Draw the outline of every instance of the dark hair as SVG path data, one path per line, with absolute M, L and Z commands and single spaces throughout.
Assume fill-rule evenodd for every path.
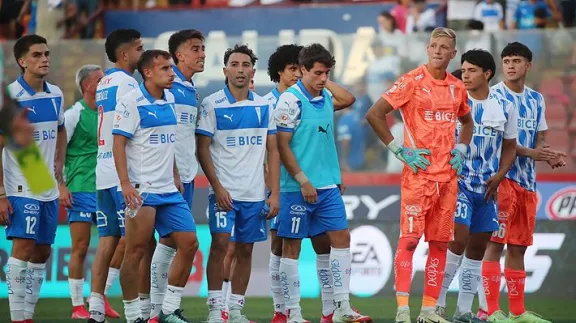
M 143 70 L 150 67 L 154 60 L 155 59 L 159 57 L 162 57 L 170 61 L 171 55 L 167 52 L 163 50 L 154 49 L 152 50 L 148 50 L 144 51 L 140 58 L 138 62 L 137 68 L 143 79 L 146 80 L 145 74 L 144 74 Z
M 471 19 L 468 23 L 468 29 L 471 30 L 484 30 L 484 24 L 482 21 Z
M 18 60 L 27 54 L 32 46 L 38 44 L 47 44 L 47 40 L 43 37 L 35 34 L 26 35 L 18 39 L 15 43 L 13 49 L 15 59 L 22 72 L 24 72 L 24 68 L 18 63 Z
M 519 42 L 511 42 L 513 43 L 508 43 L 508 45 L 502 50 L 501 55 L 502 60 L 506 57 L 517 56 L 526 58 L 530 63 L 532 60 L 532 53 L 530 49 L 525 45 Z
M 252 65 L 256 65 L 255 64 L 258 59 L 258 58 L 250 48 L 246 45 L 240 45 L 236 44 L 233 48 L 228 48 L 225 53 L 224 56 L 224 65 L 226 66 L 229 60 L 230 56 L 234 53 L 239 53 L 244 54 L 250 57 L 250 58 Z
M 109 60 L 113 63 L 117 62 L 116 52 L 120 46 L 134 41 L 141 38 L 140 32 L 134 29 L 117 29 L 109 34 L 105 42 L 105 51 Z
M 305 67 L 307 71 L 308 70 L 312 69 L 315 63 L 320 63 L 324 65 L 328 68 L 332 68 L 335 64 L 335 60 L 331 53 L 324 47 L 317 43 L 315 43 L 305 47 L 300 51 L 298 59 L 300 65 Z
M 278 47 L 276 51 L 269 57 L 268 64 L 268 69 L 267 71 L 271 81 L 277 83 L 280 81 L 280 77 L 279 73 L 283 71 L 287 66 L 295 64 L 298 65 L 298 58 L 299 54 L 303 47 L 295 44 L 291 44 L 289 45 L 285 45 Z
M 205 39 L 203 35 L 200 31 L 193 29 L 188 29 L 186 30 L 182 30 L 175 33 L 170 36 L 168 43 L 170 53 L 175 64 L 178 64 L 178 60 L 176 56 L 176 52 L 179 46 L 191 39 L 197 39 L 203 42 Z
M 480 67 L 485 72 L 489 70 L 492 72 L 488 80 L 489 82 L 495 75 L 496 69 L 496 65 L 493 57 L 488 51 L 481 49 L 473 49 L 464 53 L 461 58 L 461 63 L 467 62 L 473 65 Z
M 451 74 L 455 77 L 460 80 L 462 80 L 462 71 L 461 69 L 458 69 L 454 70 Z
M 393 31 L 397 29 L 398 29 L 396 20 L 394 16 L 389 12 L 387 11 L 382 11 L 379 16 L 381 16 L 388 19 L 388 20 L 392 21 L 392 29 Z

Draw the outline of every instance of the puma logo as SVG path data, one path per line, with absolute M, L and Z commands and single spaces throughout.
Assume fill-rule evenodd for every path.
M 33 105 L 32 107 L 28 107 L 27 110 L 33 112 L 35 115 L 36 113 L 35 108 Z
M 318 131 L 319 133 L 323 133 L 328 134 L 327 130 L 329 127 L 329 123 L 326 128 L 326 129 L 321 126 L 318 126 Z
M 150 112 L 149 110 L 148 115 L 154 116 L 157 120 L 157 117 L 156 112 Z
M 431 95 L 431 93 L 430 89 L 424 88 L 421 89 L 429 95 Z
M 185 96 L 185 93 L 183 89 L 178 89 L 176 90 L 182 94 L 182 96 L 186 97 Z
M 229 115 L 224 114 L 224 118 L 228 119 L 228 121 L 229 119 L 231 123 L 233 120 L 232 121 L 233 114 Z

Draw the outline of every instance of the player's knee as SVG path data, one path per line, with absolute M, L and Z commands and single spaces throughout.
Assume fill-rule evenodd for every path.
M 281 257 L 282 255 L 282 239 L 280 238 L 276 238 L 271 241 L 271 250 L 272 254 L 277 255 L 275 256 Z
M 510 257 L 514 259 L 523 259 L 527 248 L 526 246 L 512 245 L 508 245 L 507 252 L 508 257 Z
M 398 245 L 398 249 L 403 250 L 410 252 L 414 252 L 417 246 L 419 241 L 417 238 L 411 237 L 400 237 Z
M 227 252 L 229 243 L 229 237 L 227 237 L 223 235 L 220 235 L 216 234 L 218 235 L 213 235 L 211 244 L 210 248 L 210 252 L 211 254 L 220 255 L 224 256 Z
M 449 243 L 449 250 L 453 253 L 457 255 L 462 255 L 464 252 L 466 248 L 466 240 L 459 240 L 455 239 Z
M 73 244 L 71 253 L 73 257 L 77 257 L 83 259 L 86 257 L 89 246 L 89 241 L 77 241 L 77 242 Z
M 148 247 L 147 243 L 141 243 L 128 247 L 130 248 L 126 248 L 126 252 L 124 254 L 123 262 L 126 263 L 138 264 L 142 259 L 148 252 Z
M 30 262 L 37 263 L 46 263 L 49 258 L 51 254 L 51 245 L 35 245 L 34 249 L 30 258 Z
M 169 236 L 167 237 L 161 237 L 159 241 L 160 244 L 164 245 L 173 249 L 176 249 L 176 245 L 173 239 Z
M 22 260 L 27 261 L 29 260 L 34 250 L 35 246 L 34 240 L 26 239 L 14 239 L 13 242 L 11 254 L 11 257 Z
M 295 239 L 284 239 L 283 245 L 282 248 L 282 258 L 298 259 L 301 249 L 301 240 Z
M 246 260 L 251 259 L 253 250 L 253 244 L 251 243 L 236 243 L 235 252 L 235 256 L 237 259 Z
M 316 254 L 329 254 L 331 250 L 331 245 L 330 240 L 327 235 L 323 235 L 319 236 L 316 236 L 311 239 L 313 248 Z
M 328 234 L 331 246 L 335 248 L 340 248 L 342 249 L 351 247 L 350 246 L 350 241 L 351 239 L 350 232 L 347 228 L 346 230 L 342 230 L 330 232 Z

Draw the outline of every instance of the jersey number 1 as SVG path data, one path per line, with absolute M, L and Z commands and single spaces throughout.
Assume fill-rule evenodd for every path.
M 98 108 L 99 119 L 98 132 L 98 146 L 102 146 L 105 145 L 105 141 L 101 138 L 101 130 L 103 122 L 104 114 L 104 110 L 102 105 L 99 105 Z

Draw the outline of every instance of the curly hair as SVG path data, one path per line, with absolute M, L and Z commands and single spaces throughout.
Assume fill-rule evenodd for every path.
M 255 54 L 252 49 L 251 49 L 246 45 L 240 45 L 236 44 L 233 48 L 228 48 L 225 53 L 224 56 L 224 65 L 226 66 L 229 60 L 230 56 L 234 53 L 239 53 L 244 54 L 250 57 L 250 58 L 252 65 L 256 65 L 255 64 L 258 59 L 258 58 Z
M 268 67 L 267 71 L 271 81 L 277 84 L 280 80 L 280 76 L 279 73 L 283 71 L 287 66 L 296 64 L 298 65 L 299 54 L 303 47 L 295 44 L 288 45 L 279 46 L 276 51 L 269 57 L 268 63 Z

